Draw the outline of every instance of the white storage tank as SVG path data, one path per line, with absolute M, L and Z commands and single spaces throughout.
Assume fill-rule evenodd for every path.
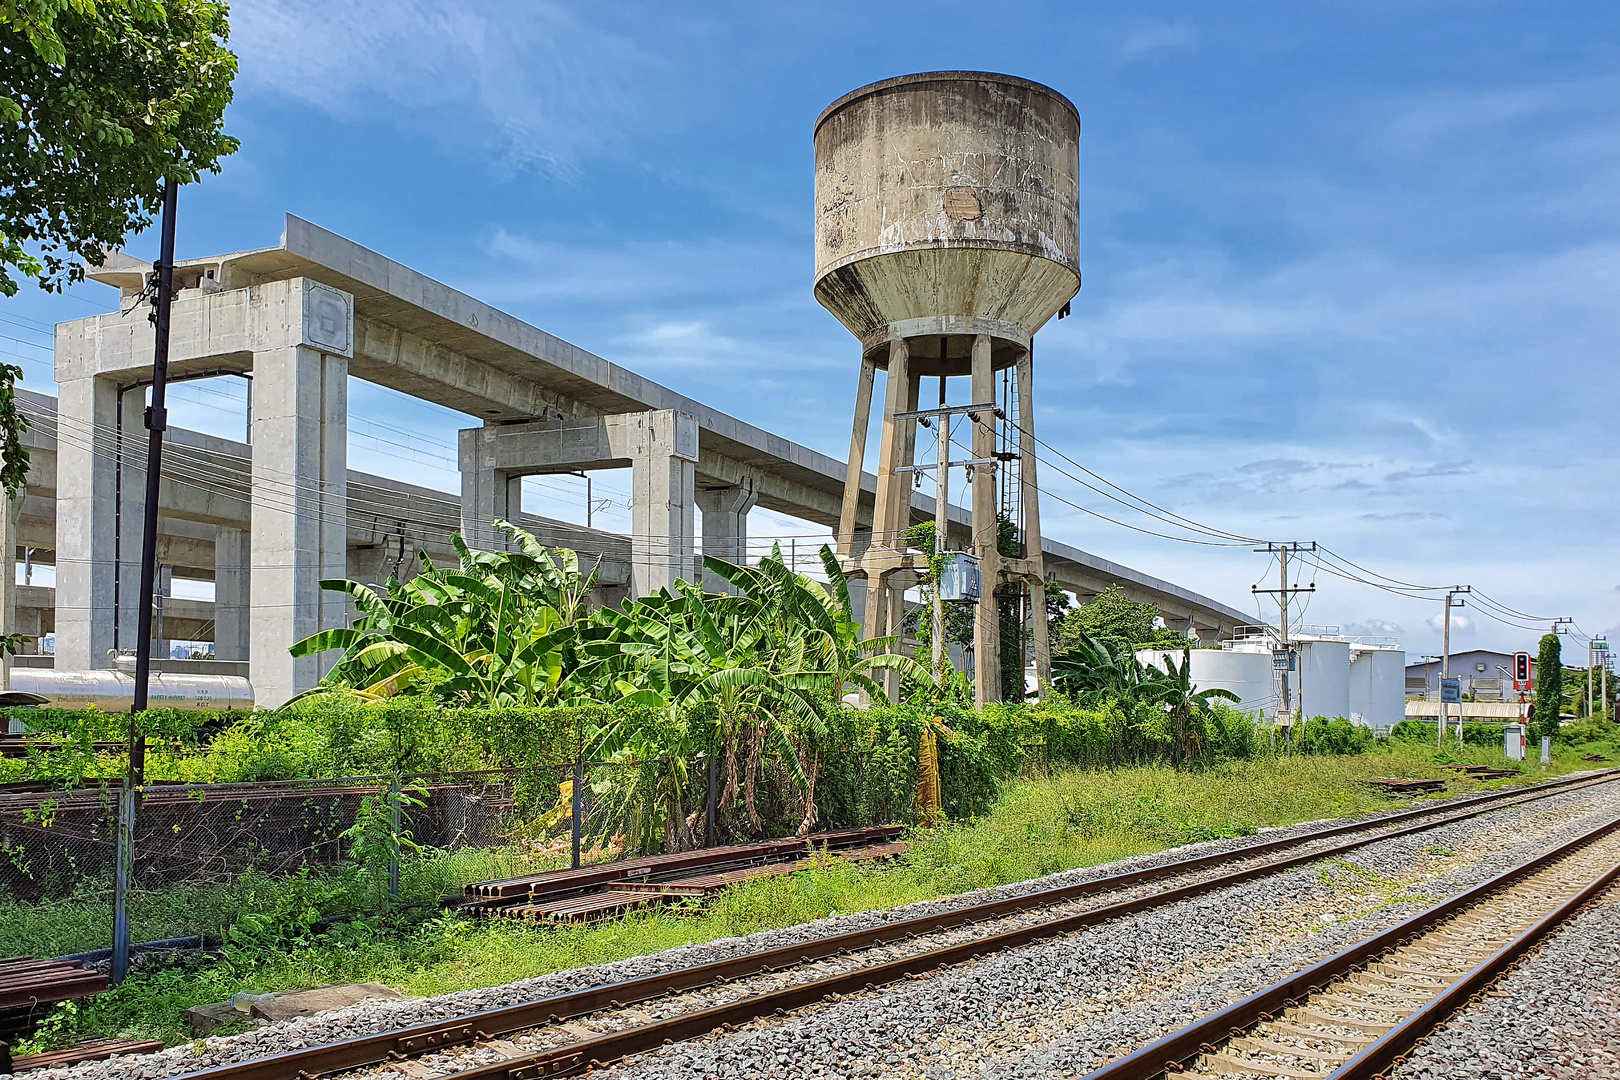
M 1359 646 L 1352 648 L 1349 687 L 1349 716 L 1353 721 L 1377 729 L 1391 728 L 1405 717 L 1404 679 L 1405 675 L 1405 652 L 1399 648 Z
M 1294 698 L 1301 717 L 1306 720 L 1319 716 L 1331 719 L 1350 716 L 1350 644 L 1345 641 L 1309 639 L 1294 643 L 1299 655 L 1297 672 L 1294 677 Z
M 11 691 L 34 696 L 52 708 L 73 710 L 94 707 L 106 712 L 126 712 L 134 705 L 134 675 L 116 669 L 67 670 L 12 668 Z M 152 709 L 164 708 L 193 711 L 253 710 L 254 694 L 249 680 L 236 676 L 163 673 L 152 672 L 149 677 L 148 702 Z
M 1191 653 L 1191 677 L 1195 690 L 1214 688 L 1225 689 L 1239 695 L 1235 707 L 1252 715 L 1267 716 L 1275 712 L 1277 705 L 1277 691 L 1270 652 L 1193 649 Z M 1180 650 L 1142 650 L 1137 655 L 1140 661 L 1166 669 L 1165 656 L 1174 657 L 1177 664 L 1181 663 Z

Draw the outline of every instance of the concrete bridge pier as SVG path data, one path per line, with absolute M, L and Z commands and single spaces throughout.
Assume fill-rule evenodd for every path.
M 255 395 L 252 434 L 252 518 L 250 536 L 250 675 L 259 703 L 273 707 L 316 684 L 337 656 L 292 658 L 287 646 L 311 634 L 347 625 L 348 601 L 342 594 L 319 589 L 319 580 L 347 577 L 347 358 L 300 344 L 253 354 Z
M 214 558 L 215 603 L 214 608 L 215 658 L 221 660 L 246 661 L 250 659 L 249 628 L 251 623 L 249 606 L 251 538 L 248 530 L 217 527 L 215 535 Z
M 702 545 L 703 554 L 743 565 L 747 560 L 747 515 L 758 502 L 757 484 L 750 478 L 745 478 L 743 483 L 737 485 L 699 488 L 696 492 L 696 504 L 701 513 Z M 711 591 L 736 592 L 733 587 L 716 576 L 702 572 L 703 586 Z
M 461 534 L 470 547 L 485 550 L 505 550 L 506 542 L 492 524 L 498 520 L 516 522 L 521 514 L 521 481 L 524 474 L 500 468 L 501 426 L 483 426 L 459 431 L 458 454 L 461 472 Z
M 118 646 L 120 636 L 116 631 L 115 600 L 118 494 L 117 462 L 120 452 L 118 422 L 120 387 L 113 378 L 92 376 L 64 380 L 59 369 L 59 414 L 64 418 L 58 438 L 57 510 L 56 662 L 66 669 L 106 668 L 108 652 Z

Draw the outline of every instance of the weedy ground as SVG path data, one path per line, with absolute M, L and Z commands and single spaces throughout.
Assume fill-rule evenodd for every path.
M 263 992 L 343 982 L 379 981 L 416 996 L 484 986 L 847 913 L 891 907 L 1274 826 L 1407 805 L 1365 782 L 1383 776 L 1446 778 L 1452 795 L 1527 782 L 1603 765 L 1581 760 L 1583 752 L 1620 760 L 1620 749 L 1605 742 L 1562 748 L 1550 767 L 1528 762 L 1520 779 L 1479 783 L 1460 778 L 1446 763 L 1503 765 L 1500 749 L 1394 743 L 1370 753 L 1340 757 L 1271 757 L 1191 771 L 1154 767 L 1070 771 L 1025 777 L 1006 785 L 994 808 L 979 819 L 913 833 L 911 855 L 884 868 L 824 860 L 805 872 L 754 881 L 724 892 L 702 910 L 673 907 L 593 925 L 552 927 L 447 916 L 435 902 L 455 882 L 541 870 L 564 860 L 559 849 L 524 854 L 463 852 L 415 860 L 404 867 L 403 905 L 388 907 L 378 881 L 341 875 L 243 879 L 212 889 L 171 889 L 141 898 L 137 938 L 180 936 L 211 927 L 226 943 L 212 952 L 143 968 L 117 989 L 85 1002 L 61 1007 L 26 1050 L 110 1035 L 186 1041 L 185 1009 L 242 991 Z M 0 955 L 56 955 L 104 946 L 110 934 L 104 896 L 81 896 L 44 904 L 0 903 Z

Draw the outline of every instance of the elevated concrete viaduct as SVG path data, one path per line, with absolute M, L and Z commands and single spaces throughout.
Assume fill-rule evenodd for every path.
M 685 397 L 334 234 L 288 214 L 280 246 L 180 262 L 172 321 L 170 378 L 252 373 L 251 445 L 170 429 L 161 491 L 162 557 L 172 566 L 214 575 L 220 604 L 213 620 L 221 653 L 247 656 L 259 702 L 272 706 L 319 680 L 318 661 L 291 659 L 286 645 L 314 631 L 344 624 L 350 613 L 343 597 L 316 589 L 319 578 L 343 576 L 377 579 L 421 548 L 445 557 L 449 531 L 459 527 L 476 545 L 494 543 L 490 521 L 513 513 L 513 483 L 528 474 L 629 466 L 634 495 L 630 538 L 524 516 L 545 540 L 606 559 L 602 600 L 650 591 L 696 573 L 696 508 L 701 508 L 703 551 L 745 552 L 747 512 L 756 505 L 837 530 L 845 484 L 845 464 Z M 50 400 L 30 396 L 36 461 L 15 527 L 22 544 L 53 553 L 58 575 L 53 618 L 60 667 L 98 666 L 134 619 L 131 601 L 138 568 L 145 435 L 139 419 L 151 373 L 152 328 L 139 313 L 96 316 L 57 325 L 58 424 L 47 424 Z M 460 498 L 347 469 L 347 379 L 350 374 L 482 419 L 460 435 Z M 1243 613 L 1196 593 L 1051 540 L 1043 540 L 1047 576 L 1084 597 L 1120 583 L 1134 599 L 1155 603 L 1170 622 L 1214 634 L 1250 620 Z M 90 277 L 119 288 L 130 308 L 147 266 L 116 255 Z M 875 477 L 863 474 L 856 544 L 870 529 Z M 949 533 L 966 544 L 967 513 L 952 507 Z M 932 520 L 932 499 L 913 498 L 912 521 Z

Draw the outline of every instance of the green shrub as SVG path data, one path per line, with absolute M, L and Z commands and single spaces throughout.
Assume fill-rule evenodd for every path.
M 1559 729 L 1556 738 L 1559 743 L 1576 746 L 1613 739 L 1616 733 L 1615 725 L 1601 722 L 1563 724 Z
M 1463 725 L 1463 740 L 1468 745 L 1502 747 L 1504 738 L 1504 725 L 1467 723 Z
M 1402 742 L 1433 742 L 1436 738 L 1436 733 L 1434 727 L 1417 721 L 1402 719 L 1391 730 L 1390 737 L 1393 741 Z
M 1370 728 L 1341 717 L 1330 719 L 1318 716 L 1305 721 L 1296 727 L 1293 737 L 1295 750 L 1305 754 L 1328 755 L 1350 755 L 1364 753 L 1374 748 L 1377 740 Z

